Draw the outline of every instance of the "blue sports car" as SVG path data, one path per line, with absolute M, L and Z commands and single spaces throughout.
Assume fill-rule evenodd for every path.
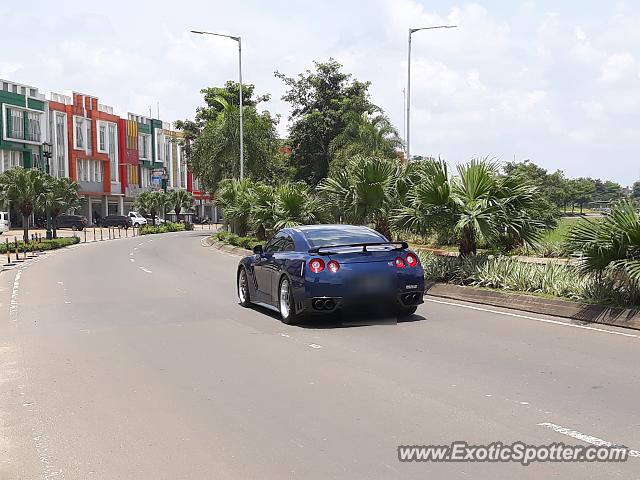
M 423 303 L 424 283 L 423 269 L 416 254 L 409 250 L 406 242 L 391 242 L 381 234 L 365 226 L 337 225 L 314 225 L 281 229 L 263 248 L 260 244 L 253 248 L 254 255 L 245 257 L 240 261 L 237 272 L 237 288 L 240 305 L 247 307 L 253 303 L 277 310 L 280 314 L 284 323 L 291 324 L 298 323 L 306 314 L 325 314 L 352 307 L 375 305 L 392 307 L 395 314 L 400 317 L 412 315 L 416 311 L 417 305 Z

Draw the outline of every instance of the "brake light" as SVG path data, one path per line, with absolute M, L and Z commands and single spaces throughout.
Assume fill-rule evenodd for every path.
M 395 266 L 400 269 L 406 268 L 405 267 L 405 263 L 402 257 L 397 257 L 395 260 Z
M 406 257 L 406 262 L 409 267 L 415 267 L 417 264 L 417 257 L 412 253 L 408 253 Z
M 318 258 L 314 258 L 316 259 L 312 259 L 309 263 L 309 267 L 313 273 L 319 273 L 324 269 L 325 265 L 323 260 Z
M 340 268 L 340 266 L 338 262 L 334 260 L 332 260 L 327 264 L 327 268 L 333 273 L 337 273 Z

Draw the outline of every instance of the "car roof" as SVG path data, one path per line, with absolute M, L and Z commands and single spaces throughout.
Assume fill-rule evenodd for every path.
M 304 225 L 293 227 L 292 230 L 297 230 L 303 233 L 306 231 L 320 230 L 327 229 L 338 229 L 348 231 L 373 231 L 372 229 L 366 226 L 361 225 L 339 224 L 317 224 L 313 225 Z

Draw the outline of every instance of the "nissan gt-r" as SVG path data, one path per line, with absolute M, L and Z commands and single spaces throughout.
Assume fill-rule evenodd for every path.
M 412 316 L 419 304 L 423 303 L 424 281 L 423 270 L 417 255 L 409 249 L 405 242 L 392 242 L 376 231 L 364 226 L 340 225 L 309 225 L 282 229 L 264 246 L 256 245 L 253 250 L 254 254 L 243 258 L 238 265 L 237 276 L 237 288 L 239 303 L 245 307 L 256 304 L 278 311 L 284 323 L 291 324 L 297 323 L 308 314 L 327 314 L 346 309 L 372 305 L 391 308 L 398 317 Z

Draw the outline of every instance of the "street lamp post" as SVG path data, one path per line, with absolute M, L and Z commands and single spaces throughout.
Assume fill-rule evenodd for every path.
M 53 155 L 52 150 L 52 143 L 44 142 L 42 146 L 43 152 L 43 156 L 45 159 L 45 168 L 47 174 L 51 174 L 51 159 Z M 46 239 L 50 240 L 53 238 L 51 217 L 51 213 L 48 208 L 46 213 L 47 217 Z
M 457 25 L 443 25 L 437 26 L 415 28 L 409 28 L 408 41 L 408 66 L 407 75 L 406 108 L 406 149 L 407 161 L 410 161 L 410 106 L 411 102 L 410 98 L 411 78 L 411 41 L 413 33 L 422 30 L 426 30 L 446 28 L 455 28 Z
M 234 36 L 210 32 L 191 30 L 191 33 L 202 35 L 209 35 L 230 38 L 238 43 L 239 73 L 239 100 L 240 116 L 239 120 L 240 124 L 240 181 L 244 178 L 243 144 L 243 95 L 242 72 L 242 61 L 241 38 L 240 36 Z

